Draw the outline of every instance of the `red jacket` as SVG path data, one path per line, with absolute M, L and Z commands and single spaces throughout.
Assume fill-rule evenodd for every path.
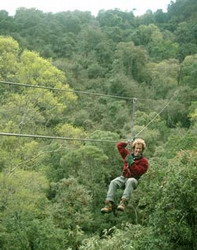
M 118 144 L 117 142 L 117 148 L 120 154 L 123 159 L 123 163 L 124 163 L 123 167 L 123 171 L 122 175 L 127 178 L 133 177 L 137 179 L 139 179 L 148 169 L 148 160 L 144 157 L 143 156 L 138 159 L 134 159 L 134 163 L 130 166 L 129 165 L 126 161 L 126 156 L 130 154 L 131 154 L 126 148 L 126 147 L 128 143 L 123 142 L 119 142 Z

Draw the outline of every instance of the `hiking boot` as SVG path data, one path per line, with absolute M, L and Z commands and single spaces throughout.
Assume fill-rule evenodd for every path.
M 113 209 L 114 203 L 111 201 L 105 201 L 105 208 L 104 206 L 101 210 L 101 213 L 109 213 L 113 211 Z
M 124 199 L 123 198 L 120 202 L 120 203 L 117 208 L 117 210 L 122 211 L 124 211 L 128 203 L 128 200 Z

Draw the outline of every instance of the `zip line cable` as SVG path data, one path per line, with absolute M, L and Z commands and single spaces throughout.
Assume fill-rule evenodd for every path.
M 132 133 L 133 131 L 134 124 L 135 106 L 135 102 L 140 99 L 135 98 L 124 97 L 118 96 L 109 95 L 93 93 L 89 92 L 79 91 L 66 90 L 57 88 L 48 87 L 37 85 L 23 84 L 10 82 L 0 81 L 0 83 L 2 83 L 12 85 L 16 85 L 25 87 L 29 87 L 47 89 L 60 91 L 64 91 L 82 93 L 96 95 L 101 96 L 114 97 L 118 98 L 125 99 L 133 100 L 133 112 L 132 129 Z M 105 142 L 116 143 L 116 141 L 104 140 L 87 139 L 73 138 L 62 137 L 54 136 L 34 135 L 28 134 L 8 133 L 4 132 L 0 132 L 0 136 L 8 136 L 25 137 L 36 138 L 49 139 L 53 139 L 79 141 L 86 141 L 101 142 Z M 148 122 L 146 126 L 145 126 L 133 137 L 135 138 L 141 134 L 157 117 L 161 114 L 170 103 L 174 97 L 176 93 L 175 93 L 170 99 L 158 113 Z M 142 100 L 147 100 L 145 99 L 141 99 Z
M 0 136 L 7 136 L 24 137 L 34 138 L 49 139 L 55 139 L 62 140 L 79 141 L 84 141 L 101 142 L 106 142 L 115 143 L 118 141 L 105 140 L 89 139 L 73 138 L 62 137 L 54 136 L 50 136 L 38 135 L 24 134 L 12 133 L 0 132 Z
M 60 88 L 48 87 L 40 85 L 25 84 L 13 82 L 5 81 L 0 81 L 1 84 L 13 85 L 18 86 L 24 87 L 35 88 L 45 89 L 57 91 L 64 92 L 68 92 L 91 95 L 98 96 L 108 97 L 113 98 L 117 98 L 121 99 L 130 100 L 137 99 L 134 97 L 129 97 L 113 95 L 104 94 L 91 92 L 86 91 L 74 90 L 62 89 Z M 155 100 L 153 99 L 143 99 L 137 98 L 140 100 Z
M 176 93 L 170 98 L 170 99 L 164 106 L 151 120 L 151 121 L 148 122 L 147 125 L 142 128 L 134 137 L 134 138 L 138 136 L 140 135 L 138 134 L 140 134 L 154 121 L 165 109 L 170 103 L 173 99 Z
M 112 95 L 110 95 L 98 93 L 84 91 L 74 90 L 62 89 L 60 88 L 48 87 L 40 85 L 25 84 L 17 83 L 12 82 L 0 81 L 0 83 L 5 84 L 19 86 L 23 87 L 38 88 L 52 90 L 64 92 L 68 92 L 77 93 L 93 95 L 98 96 L 102 96 L 115 98 L 124 99 L 130 100 L 134 98 L 120 96 Z
M 87 139 L 75 138 L 60 137 L 56 136 L 50 136 L 38 135 L 24 134 L 12 133 L 0 132 L 0 136 L 7 136 L 24 137 L 34 138 L 49 139 L 67 140 L 74 141 L 86 141 L 99 142 L 103 142 L 116 143 L 116 141 L 106 140 Z M 166 107 L 167 107 L 174 97 L 174 94 L 171 98 L 160 111 L 160 112 L 155 115 L 151 121 L 147 123 L 147 125 L 142 128 L 134 137 L 135 138 L 145 130 L 156 118 L 156 117 L 160 115 Z

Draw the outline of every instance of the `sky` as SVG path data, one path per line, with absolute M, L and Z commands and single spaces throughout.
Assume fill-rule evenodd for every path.
M 72 11 L 76 10 L 85 11 L 90 11 L 93 15 L 97 15 L 99 10 L 103 9 L 104 10 L 115 9 L 115 8 L 119 9 L 123 11 L 133 11 L 131 10 L 136 9 L 134 12 L 135 16 L 144 14 L 148 9 L 152 10 L 154 13 L 157 9 L 161 9 L 165 12 L 167 9 L 168 4 L 170 4 L 171 0 L 0 0 L 0 10 L 6 10 L 10 15 L 14 15 L 17 8 L 23 7 L 28 8 L 35 8 L 44 12 L 50 12 L 54 13 L 71 10 Z

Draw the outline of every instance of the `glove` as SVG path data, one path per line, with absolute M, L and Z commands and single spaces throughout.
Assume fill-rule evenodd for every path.
M 127 155 L 126 160 L 126 161 L 130 167 L 134 162 L 134 159 L 132 155 Z
M 130 144 L 136 139 L 134 138 L 130 139 L 128 139 L 127 143 Z

